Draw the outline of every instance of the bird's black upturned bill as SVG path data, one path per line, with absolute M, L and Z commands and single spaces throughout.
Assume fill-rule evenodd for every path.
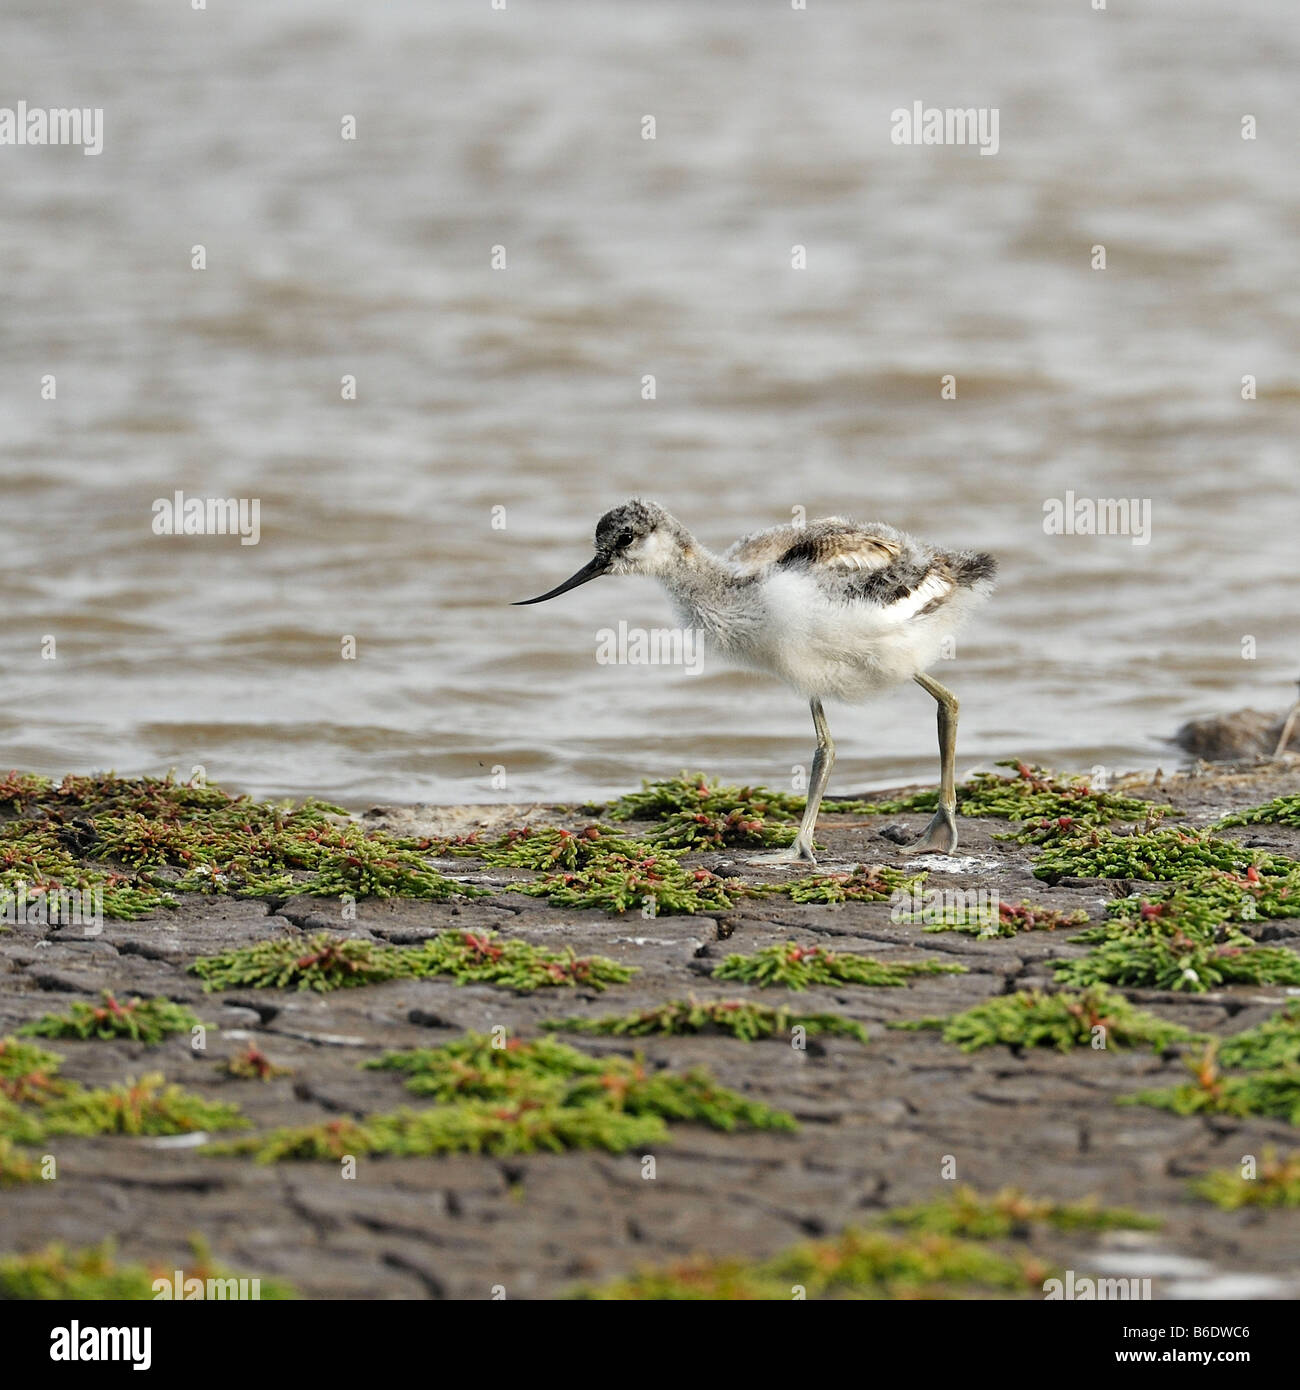
M 607 572 L 609 561 L 605 556 L 597 555 L 589 563 L 568 579 L 548 592 L 528 600 L 517 601 L 511 606 L 523 606 L 548 600 L 602 575 Z

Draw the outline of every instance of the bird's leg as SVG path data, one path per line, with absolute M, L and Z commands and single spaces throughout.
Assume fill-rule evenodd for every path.
M 1279 760 L 1286 751 L 1289 743 L 1292 731 L 1300 714 L 1300 701 L 1299 699 L 1286 716 L 1277 745 L 1272 755 L 1273 760 Z
M 818 813 L 834 760 L 835 750 L 820 700 L 814 696 L 810 702 L 817 742 L 803 817 L 796 839 L 791 846 L 778 852 L 754 857 L 747 862 L 755 865 L 805 862 L 815 866 L 814 835 Z
M 906 848 L 905 853 L 939 852 L 952 854 L 958 846 L 958 833 L 956 821 L 955 764 L 955 748 L 959 703 L 957 697 L 940 683 L 922 673 L 913 678 L 935 698 L 938 704 L 937 720 L 941 765 L 939 808 L 920 839 Z

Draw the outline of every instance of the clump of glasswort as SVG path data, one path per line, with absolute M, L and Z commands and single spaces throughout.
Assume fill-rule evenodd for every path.
M 1262 856 L 1262 864 L 1251 865 L 1242 872 L 1212 870 L 1194 877 L 1169 895 L 1185 915 L 1194 901 L 1204 912 L 1217 914 L 1221 919 L 1248 922 L 1263 918 L 1286 918 L 1300 915 L 1300 863 L 1275 855 Z
M 1218 827 L 1225 827 L 1264 823 L 1300 826 L 1300 795 L 1277 797 L 1265 805 L 1229 814 L 1218 822 Z
M 1080 993 L 1049 993 L 1033 990 L 993 998 L 955 1015 L 892 1023 L 888 1026 L 900 1029 L 940 1029 L 944 1040 L 968 1052 L 1000 1044 L 1014 1048 L 1053 1047 L 1062 1052 L 1084 1047 L 1123 1048 L 1131 1046 L 1149 1046 L 1159 1051 L 1175 1043 L 1193 1040 L 1196 1035 L 1133 1007 L 1120 995 L 1098 986 Z
M 92 908 L 98 894 L 105 917 L 131 921 L 165 906 L 174 905 L 174 899 L 151 884 L 147 875 L 128 874 L 115 869 L 87 867 L 67 848 L 65 828 L 51 822 L 21 820 L 0 824 L 0 897 L 6 905 L 12 904 L 11 914 L 21 909 L 24 914 L 44 914 L 50 921 L 62 920 L 62 900 L 79 894 L 78 902 Z
M 965 967 L 957 964 L 886 962 L 855 954 L 836 952 L 820 946 L 802 947 L 792 941 L 766 947 L 751 955 L 731 954 L 711 973 L 714 979 L 734 980 L 766 987 L 781 986 L 795 990 L 819 985 L 856 984 L 872 986 L 903 986 L 914 976 L 965 973 Z
M 699 849 L 722 843 L 786 843 L 794 832 L 783 830 L 774 840 L 756 827 L 742 833 L 739 821 L 727 816 L 710 829 L 706 813 L 691 813 L 688 829 L 666 824 L 642 840 L 617 833 L 597 823 L 575 831 L 555 827 L 518 827 L 493 842 L 483 842 L 474 834 L 442 843 L 446 853 L 476 855 L 490 866 L 534 869 L 544 874 L 539 880 L 510 885 L 515 891 L 548 899 L 554 907 L 593 908 L 619 914 L 634 908 L 653 915 L 689 914 L 731 908 L 733 892 L 746 891 L 738 880 L 725 880 L 704 869 L 686 867 L 679 861 L 687 849 Z
M 1023 900 L 1018 906 L 999 901 L 996 913 L 986 909 L 947 908 L 938 921 L 929 921 L 927 913 L 905 915 L 901 920 L 921 920 L 927 923 L 924 927 L 925 932 L 942 932 L 953 931 L 979 938 L 1012 937 L 1023 931 L 1053 931 L 1058 927 L 1079 926 L 1089 921 L 1087 910 L 1067 911 L 1035 905 Z
M 1112 901 L 1108 906 L 1105 920 L 1070 938 L 1071 943 L 1092 945 L 1152 939 L 1169 939 L 1177 935 L 1208 944 L 1217 944 L 1236 936 L 1248 942 L 1235 927 L 1231 927 L 1227 911 L 1178 886 L 1161 899 L 1138 896 Z
M 667 820 L 686 813 L 726 817 L 736 812 L 755 820 L 796 821 L 806 805 L 804 796 L 772 791 L 764 787 L 742 787 L 723 785 L 701 773 L 683 773 L 679 777 L 656 782 L 643 780 L 641 791 L 625 794 L 605 808 L 610 818 L 617 821 L 640 820 Z
M 332 937 L 324 932 L 307 939 L 294 938 L 263 942 L 196 960 L 189 969 L 203 979 L 205 990 L 244 988 L 293 988 L 320 992 L 393 980 L 448 975 L 458 984 L 489 983 L 523 992 L 545 987 L 580 985 L 602 991 L 609 983 L 625 983 L 636 970 L 600 956 L 579 957 L 570 949 L 555 953 L 516 939 L 500 939 L 494 932 L 446 931 L 413 948 L 383 945 L 363 939 Z
M 99 1006 L 79 1001 L 72 1003 L 67 1014 L 48 1014 L 19 1030 L 23 1035 L 56 1038 L 103 1039 L 125 1038 L 151 1045 L 157 1044 L 172 1033 L 186 1032 L 199 1025 L 199 1021 L 190 1010 L 161 996 L 148 1000 L 135 997 L 121 1004 L 109 990 L 103 990 Z
M 180 877 L 155 876 L 158 883 L 169 883 L 178 891 L 227 892 L 251 896 L 274 896 L 297 893 L 319 896 L 408 897 L 441 901 L 478 892 L 434 872 L 425 861 L 425 842 L 398 839 L 380 830 L 365 830 L 349 819 L 341 808 L 310 800 L 293 809 L 231 797 L 227 805 L 178 816 L 152 816 L 130 813 L 96 821 L 98 854 L 135 867 L 180 870 Z
M 48 1078 L 56 1075 L 63 1059 L 57 1054 L 45 1050 L 34 1044 L 24 1042 L 13 1036 L 0 1038 L 0 1093 L 12 1099 L 17 1098 L 9 1087 L 16 1083 L 27 1081 L 34 1077 Z
M 460 1039 L 438 1047 L 388 1053 L 363 1065 L 370 1070 L 395 1070 L 405 1075 L 407 1090 L 442 1101 L 470 1098 L 494 1099 L 527 1094 L 535 1098 L 545 1091 L 547 1100 L 557 1098 L 572 1080 L 602 1074 L 604 1067 L 600 1060 L 548 1037 L 529 1041 L 518 1037 L 498 1038 L 471 1032 Z
M 268 1082 L 279 1076 L 292 1075 L 292 1069 L 275 1064 L 259 1049 L 250 1043 L 244 1050 L 227 1059 L 224 1068 L 227 1075 L 240 1079 Z
M 1217 1057 L 1219 1064 L 1230 1069 L 1245 1070 L 1264 1070 L 1292 1063 L 1300 1063 L 1300 1001 L 1293 1001 L 1269 1018 L 1254 1027 L 1232 1035 L 1219 1043 Z
M 785 1006 L 773 1007 L 738 999 L 702 1001 L 693 996 L 687 1000 L 676 1000 L 634 1013 L 590 1019 L 575 1017 L 544 1021 L 543 1029 L 615 1036 L 635 1036 L 722 1033 L 746 1041 L 777 1037 L 789 1039 L 797 1027 L 807 1036 L 832 1035 L 851 1037 L 864 1044 L 870 1040 L 866 1029 L 857 1022 L 832 1013 L 802 1013 Z
M 1259 1160 L 1257 1170 L 1253 1177 L 1244 1176 L 1240 1170 L 1214 1170 L 1193 1181 L 1191 1185 L 1193 1192 L 1224 1210 L 1232 1211 L 1250 1207 L 1300 1207 L 1300 1152 L 1294 1152 L 1281 1159 L 1274 1148 L 1266 1148 Z
M 119 1263 L 111 1240 L 96 1246 L 71 1248 L 57 1242 L 31 1253 L 0 1256 L 0 1300 L 82 1301 L 87 1300 L 153 1300 L 158 1296 L 153 1284 L 160 1278 L 172 1282 L 176 1261 L 159 1259 L 151 1265 Z M 205 1243 L 196 1239 L 192 1241 L 193 1257 L 185 1261 L 185 1279 L 199 1279 L 206 1290 L 208 1279 L 223 1281 L 248 1278 L 213 1261 Z M 284 1300 L 298 1297 L 292 1287 L 280 1280 L 257 1277 L 258 1298 Z
M 764 1261 L 698 1256 L 660 1268 L 644 1268 L 635 1274 L 601 1286 L 579 1286 L 571 1296 L 578 1299 L 608 1301 L 789 1301 L 797 1289 L 808 1299 L 978 1298 L 1039 1290 L 1050 1269 L 1031 1255 L 1010 1257 L 976 1244 L 933 1235 L 901 1235 L 852 1227 L 834 1238 L 803 1243 Z
M 644 839 L 658 849 L 699 850 L 738 847 L 785 846 L 793 842 L 796 821 L 803 809 L 804 797 L 771 791 L 764 787 L 725 786 L 701 773 L 683 773 L 677 778 L 652 783 L 644 780 L 640 791 L 623 796 L 609 805 L 608 812 L 613 820 L 654 820 L 660 822 Z
M 175 902 L 168 890 L 218 892 L 260 897 L 298 893 L 328 896 L 405 896 L 438 900 L 478 893 L 435 872 L 424 862 L 429 842 L 396 838 L 380 830 L 364 830 L 337 807 L 313 800 L 295 808 L 230 795 L 213 786 L 191 786 L 168 779 L 66 776 L 59 784 L 14 772 L 0 787 L 0 804 L 20 817 L 0 827 L 0 889 L 31 894 L 66 888 L 101 890 L 105 916 L 131 919 Z
M 221 1155 L 251 1155 L 259 1165 L 288 1160 L 337 1160 L 343 1156 L 432 1157 L 456 1153 L 506 1155 L 591 1149 L 620 1153 L 666 1142 L 667 1130 L 663 1120 L 653 1115 L 630 1115 L 606 1106 L 565 1107 L 528 1101 L 515 1104 L 468 1101 L 421 1111 L 402 1109 L 357 1120 L 344 1119 L 274 1130 L 253 1138 L 207 1146 L 206 1152 Z
M 416 948 L 422 955 L 418 973 L 426 975 L 449 975 L 456 984 L 487 983 L 521 992 L 553 987 L 581 987 L 602 991 L 610 984 L 626 983 L 637 971 L 637 967 L 625 966 L 603 956 L 578 957 L 570 947 L 556 952 L 516 939 L 503 939 L 494 933 L 463 930 L 442 933 Z
M 837 904 L 852 901 L 868 902 L 889 901 L 895 893 L 917 894 L 927 875 L 925 871 L 910 873 L 887 866 L 858 865 L 851 872 L 808 876 L 779 885 L 773 890 L 788 893 L 793 902 Z
M 1273 1116 L 1300 1125 L 1300 1003 L 1292 1003 L 1259 1025 L 1222 1040 L 1212 1040 L 1200 1058 L 1190 1064 L 1193 1080 L 1170 1089 L 1144 1091 L 1124 1099 L 1125 1103 L 1151 1105 L 1181 1114 L 1212 1113 Z
M 1227 872 L 1241 872 L 1270 858 L 1259 851 L 1252 851 L 1232 840 L 1219 838 L 1206 831 L 1198 832 L 1164 828 L 1120 836 L 1103 827 L 1095 827 L 1073 838 L 1049 844 L 1035 864 L 1034 876 L 1052 883 L 1066 876 L 1151 881 L 1185 880 L 1206 869 L 1216 869 Z
M 440 1101 L 509 1099 L 573 1107 L 612 1105 L 628 1115 L 655 1115 L 663 1119 L 701 1123 L 726 1131 L 737 1127 L 793 1129 L 790 1117 L 718 1085 L 706 1070 L 697 1067 L 681 1075 L 648 1069 L 643 1057 L 592 1057 L 551 1038 L 511 1039 L 499 1048 L 488 1035 L 472 1034 L 438 1048 L 386 1054 L 367 1066 L 404 1073 L 408 1090 Z
M 1290 916 L 1300 904 L 1300 895 L 1292 896 L 1297 866 L 1288 861 L 1270 860 L 1263 870 L 1253 864 L 1243 874 L 1211 869 L 1171 887 L 1162 898 L 1135 896 L 1110 903 L 1107 920 L 1070 939 L 1097 948 L 1082 959 L 1056 962 L 1056 980 L 1069 984 L 1109 983 L 1129 987 L 1146 987 L 1201 992 L 1225 983 L 1300 983 L 1300 957 L 1284 948 L 1258 946 L 1240 925 L 1267 916 Z
M 1001 778 L 993 774 L 977 773 L 958 791 L 958 810 L 968 816 L 988 816 L 1017 821 L 1045 818 L 1069 817 L 1078 824 L 1099 824 L 1118 819 L 1133 820 L 1156 814 L 1179 814 L 1172 806 L 1092 788 L 1087 777 L 1059 778 L 1047 770 L 1013 759 L 1001 761 L 998 765 L 1014 769 L 1015 777 Z
M 942 1235 L 976 1239 L 991 1239 L 1026 1236 L 1041 1227 L 1063 1232 L 1161 1229 L 1162 1221 L 1124 1208 L 1103 1208 L 1093 1198 L 1074 1203 L 1058 1203 L 1048 1199 L 1033 1198 L 1015 1187 L 1006 1187 L 991 1197 L 985 1197 L 964 1184 L 949 1194 L 918 1205 L 890 1209 L 884 1218 L 885 1224 Z
M 1200 1060 L 1189 1064 L 1194 1080 L 1169 1089 L 1150 1089 L 1120 1098 L 1120 1104 L 1141 1104 L 1169 1110 L 1181 1115 L 1215 1113 L 1241 1117 L 1266 1116 L 1282 1119 L 1293 1125 L 1300 1125 L 1300 1065 L 1288 1062 L 1265 1070 L 1225 1073 L 1219 1068 L 1215 1043 L 1211 1042 Z
M 16 1147 L 9 1138 L 0 1138 L 0 1188 L 19 1185 L 36 1181 L 41 1177 L 42 1164 L 37 1158 Z
M 39 1121 L 44 1135 L 74 1134 L 83 1135 L 115 1134 L 161 1136 L 200 1131 L 213 1131 L 247 1127 L 248 1122 L 234 1105 L 208 1101 L 167 1082 L 160 1072 L 101 1089 L 85 1090 L 78 1088 L 44 1107 Z
M 695 851 L 736 847 L 784 847 L 792 844 L 796 832 L 793 824 L 785 820 L 770 822 L 739 807 L 725 813 L 713 813 L 705 811 L 681 811 L 663 819 L 658 826 L 644 837 L 645 841 L 659 849 L 675 849 Z
M 108 1087 L 87 1089 L 58 1075 L 63 1058 L 11 1037 L 0 1039 L 0 1138 L 21 1144 L 37 1143 L 49 1136 L 116 1134 L 143 1135 L 172 1135 L 202 1130 L 217 1130 L 244 1127 L 247 1123 L 235 1106 L 207 1101 L 174 1085 L 167 1085 L 160 1073 Z
M 487 866 L 516 867 L 540 871 L 576 871 L 604 861 L 612 854 L 635 855 L 642 853 L 644 848 L 639 842 L 599 824 L 592 824 L 575 831 L 554 827 L 520 827 L 507 832 L 492 844 L 480 847 L 467 839 L 456 843 L 452 849 L 457 853 L 475 852 Z
M 547 1037 L 531 1041 L 512 1039 L 499 1048 L 488 1035 L 471 1034 L 443 1047 L 386 1054 L 367 1066 L 403 1073 L 407 1089 L 442 1103 L 428 1110 L 404 1109 L 318 1125 L 286 1128 L 212 1147 L 214 1153 L 251 1153 L 258 1162 L 360 1155 L 427 1156 L 457 1152 L 504 1154 L 596 1148 L 617 1152 L 666 1141 L 669 1122 L 693 1122 L 728 1131 L 738 1128 L 794 1130 L 793 1118 L 722 1087 L 700 1067 L 680 1075 L 649 1070 L 641 1057 L 590 1057 Z
M 1167 935 L 1108 940 L 1082 958 L 1055 962 L 1054 980 L 1062 984 L 1087 986 L 1109 984 L 1129 988 L 1141 987 L 1198 993 L 1227 984 L 1300 984 L 1300 956 L 1286 948 L 1255 945 L 1249 938 L 1234 936 L 1217 944 L 1176 930 Z
M 1252 1028 L 1208 1043 L 1203 1056 L 1189 1064 L 1193 1079 L 1166 1090 L 1146 1090 L 1122 1099 L 1125 1105 L 1152 1105 L 1183 1115 L 1267 1115 L 1300 1126 L 1300 1002 L 1292 1002 Z M 1226 1190 L 1220 1179 L 1213 1179 L 1219 1190 Z
M 547 897 L 552 905 L 573 908 L 595 907 L 617 914 L 636 908 L 656 916 L 718 911 L 732 908 L 733 880 L 725 880 L 705 869 L 684 867 L 672 853 L 662 851 L 650 854 L 612 854 L 580 870 L 549 875 L 537 882 L 516 886 L 518 892 Z
M 188 970 L 203 980 L 205 990 L 244 988 L 291 988 L 321 992 L 414 976 L 418 948 L 393 947 L 358 938 L 336 938 L 322 932 L 307 939 L 296 937 L 262 942 L 195 960 Z

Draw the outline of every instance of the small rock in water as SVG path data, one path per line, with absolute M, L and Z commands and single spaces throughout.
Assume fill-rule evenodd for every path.
M 1227 761 L 1261 755 L 1272 755 L 1278 743 L 1286 716 L 1247 709 L 1226 714 L 1190 721 L 1179 728 L 1171 740 L 1178 746 L 1197 757 L 1210 761 Z M 1296 720 L 1288 743 L 1288 751 L 1300 752 L 1300 720 Z

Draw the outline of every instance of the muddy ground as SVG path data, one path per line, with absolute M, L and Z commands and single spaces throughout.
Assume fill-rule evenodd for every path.
M 357 1069 L 385 1049 L 427 1046 L 498 1025 L 530 1036 L 544 1017 L 623 1012 L 681 996 L 757 998 L 841 1013 L 866 1024 L 872 1041 L 813 1040 L 803 1054 L 778 1039 L 749 1044 L 721 1037 L 649 1039 L 638 1043 L 650 1058 L 711 1067 L 722 1082 L 798 1117 L 800 1133 L 724 1133 L 675 1125 L 652 1182 L 641 1178 L 641 1156 L 579 1153 L 512 1158 L 362 1159 L 351 1181 L 333 1163 L 256 1164 L 128 1137 L 58 1141 L 58 1179 L 0 1191 L 4 1250 L 30 1250 L 56 1238 L 77 1246 L 113 1236 L 122 1257 L 185 1267 L 192 1232 L 207 1238 L 217 1258 L 243 1272 L 284 1277 L 311 1298 L 440 1298 L 539 1297 L 701 1251 L 764 1256 L 808 1236 L 834 1232 L 888 1206 L 941 1194 L 941 1163 L 952 1155 L 958 1179 L 990 1192 L 1010 1183 L 1036 1195 L 1128 1205 L 1165 1219 L 1160 1233 L 1036 1237 L 1036 1248 L 1062 1269 L 1153 1278 L 1156 1296 L 1295 1296 L 1299 1291 L 1300 1210 L 1227 1214 L 1188 1196 L 1187 1177 L 1295 1140 L 1283 1122 L 1186 1117 L 1114 1104 L 1126 1091 L 1183 1080 L 1182 1063 L 1145 1052 L 960 1052 L 931 1032 L 886 1031 L 886 1021 L 954 1012 L 996 994 L 1051 980 L 1046 961 L 1083 952 L 1057 932 L 983 941 L 891 922 L 889 903 L 799 907 L 782 899 L 749 901 L 719 916 L 640 918 L 559 909 L 509 890 L 510 871 L 475 872 L 460 859 L 439 866 L 494 888 L 491 897 L 460 905 L 363 900 L 352 923 L 329 900 L 243 901 L 188 897 L 179 908 L 135 923 L 106 922 L 101 936 L 20 924 L 0 937 L 0 1034 L 107 988 L 183 1001 L 214 1029 L 202 1054 L 179 1035 L 154 1048 L 103 1041 L 46 1044 L 65 1054 L 64 1075 L 95 1085 L 154 1070 L 208 1097 L 236 1101 L 260 1128 L 415 1104 L 396 1074 Z M 447 927 L 491 927 L 536 943 L 602 954 L 640 967 L 632 982 L 599 994 L 558 988 L 529 995 L 435 980 L 388 983 L 324 994 L 250 990 L 206 995 L 185 968 L 197 956 L 275 936 L 327 929 L 409 944 Z M 921 978 L 908 988 L 817 989 L 801 995 L 711 982 L 707 973 L 724 955 L 790 939 L 901 959 L 960 961 L 970 974 Z M 959 857 L 925 859 L 930 887 L 989 888 L 1004 899 L 1086 909 L 1095 919 L 1125 885 L 1073 880 L 1049 889 L 1031 876 L 1032 852 L 992 837 L 1006 822 L 963 819 Z M 1294 759 L 1289 767 L 1170 778 L 1140 793 L 1175 802 L 1194 825 L 1298 789 Z M 1135 990 L 1130 996 L 1168 1020 L 1227 1034 L 1257 1023 L 1300 989 L 1234 987 L 1198 997 Z M 904 864 L 886 826 L 919 831 L 927 816 L 824 816 L 825 859 Z M 543 808 L 373 809 L 367 822 L 404 832 L 567 819 Z M 294 1075 L 265 1084 L 224 1077 L 219 1063 L 251 1040 Z M 1274 850 L 1300 857 L 1300 830 L 1265 825 L 1231 832 Z M 1256 935 L 1300 950 L 1300 920 L 1262 924 Z M 622 1039 L 565 1037 L 587 1051 L 633 1051 Z M 711 868 L 729 863 L 717 852 L 696 857 Z M 747 869 L 755 879 L 789 871 Z

